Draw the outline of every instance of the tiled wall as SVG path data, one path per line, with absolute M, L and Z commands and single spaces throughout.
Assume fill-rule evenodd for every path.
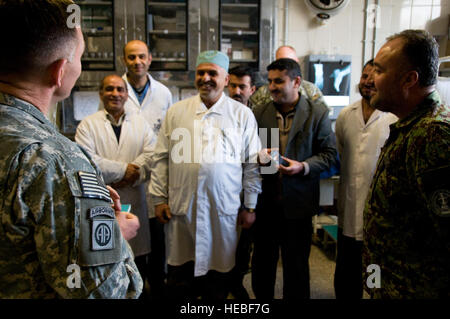
M 364 59 L 363 55 L 365 20 L 365 0 L 351 0 L 348 6 L 335 16 L 331 17 L 325 25 L 320 25 L 315 21 L 314 14 L 309 11 L 304 0 L 288 0 L 288 34 L 284 35 L 284 29 L 285 0 L 277 0 L 277 39 L 276 48 L 286 42 L 296 48 L 298 55 L 302 61 L 307 54 L 339 54 L 352 55 L 351 102 L 358 100 L 360 97 L 357 89 L 363 61 L 372 58 L 373 45 L 375 41 L 375 53 L 384 44 L 386 37 L 405 29 L 427 29 L 435 35 L 439 35 L 438 40 L 441 46 L 441 56 L 446 55 L 450 8 L 450 0 L 369 0 L 369 9 L 379 8 L 378 21 L 376 30 L 369 27 L 367 31 L 367 42 Z M 376 13 L 369 13 L 373 18 Z

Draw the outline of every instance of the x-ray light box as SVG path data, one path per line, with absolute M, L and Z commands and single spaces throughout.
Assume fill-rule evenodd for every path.
M 305 60 L 306 72 L 305 79 L 306 79 L 316 85 L 323 93 L 325 101 L 330 108 L 341 108 L 351 103 L 350 102 L 351 68 L 351 55 L 308 55 Z M 336 118 L 339 112 L 330 112 L 331 118 Z

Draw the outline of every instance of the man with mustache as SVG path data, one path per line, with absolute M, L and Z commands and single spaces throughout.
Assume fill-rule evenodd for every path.
M 243 285 L 243 279 L 249 270 L 249 265 L 252 247 L 251 229 L 242 229 L 239 238 L 236 254 L 236 264 L 231 273 L 230 288 L 230 292 L 235 299 L 248 300 L 249 296 L 247 291 Z M 256 88 L 254 81 L 255 74 L 249 67 L 237 66 L 230 69 L 229 74 L 228 95 L 235 100 L 251 108 L 250 97 L 255 92 Z
M 438 73 L 439 55 L 437 41 L 425 30 L 405 30 L 388 38 L 377 54 L 374 60 L 374 68 L 369 83 L 373 83 L 375 89 L 370 98 L 370 105 L 379 110 L 395 114 L 400 119 L 390 126 L 390 134 L 381 152 L 365 206 L 363 232 L 363 265 L 364 269 L 371 265 L 378 265 L 378 272 L 368 274 L 366 290 L 373 298 L 450 298 L 450 274 L 450 209 L 449 201 L 450 187 L 449 183 L 450 169 L 450 111 L 448 106 L 442 103 L 435 87 Z
M 363 237 L 362 230 L 364 205 L 380 151 L 389 134 L 389 125 L 397 120 L 395 115 L 377 110 L 370 106 L 370 98 L 373 91 L 373 83 L 370 78 L 373 67 L 373 59 L 364 65 L 358 88 L 362 99 L 344 108 L 340 113 L 336 122 L 336 131 L 337 145 L 341 161 L 341 171 L 339 184 L 338 209 L 338 226 L 337 255 L 334 282 L 336 299 L 347 298 L 358 299 L 362 298 L 363 287 L 362 282 L 362 241 Z
M 229 70 L 229 79 L 228 90 L 229 96 L 235 100 L 240 102 L 245 105 L 251 107 L 250 98 L 256 90 L 254 74 L 250 68 L 241 66 L 237 66 Z
M 127 85 L 128 93 L 128 97 L 125 107 L 129 112 L 135 112 L 140 116 L 147 120 L 155 137 L 158 135 L 162 122 L 170 105 L 172 105 L 172 95 L 169 89 L 150 75 L 148 71 L 152 61 L 152 56 L 145 42 L 138 40 L 132 40 L 125 45 L 124 50 L 124 61 L 128 71 L 122 77 Z M 165 254 L 164 231 L 163 225 L 158 222 L 155 216 L 153 203 L 151 203 L 151 197 L 147 193 L 149 222 L 151 241 L 151 251 L 147 261 L 145 256 L 140 258 L 142 263 L 147 264 L 148 270 L 148 280 L 151 288 L 150 293 L 152 299 L 159 299 L 164 297 L 165 291 Z
M 100 168 L 106 184 L 113 186 L 119 193 L 122 203 L 131 205 L 132 213 L 139 217 L 140 227 L 135 238 L 128 241 L 133 250 L 135 261 L 144 283 L 147 271 L 145 259 L 150 252 L 150 237 L 146 196 L 150 174 L 152 152 L 156 138 L 146 120 L 137 114 L 126 110 L 124 106 L 128 98 L 127 87 L 124 80 L 119 75 L 109 75 L 102 80 L 99 94 L 105 108 L 83 119 L 77 127 L 75 141 L 89 153 Z
M 235 256 L 238 239 L 238 227 L 249 228 L 255 220 L 255 206 L 261 186 L 257 157 L 260 145 L 255 118 L 249 108 L 225 95 L 223 91 L 228 82 L 228 73 L 229 59 L 224 53 L 217 51 L 203 51 L 197 58 L 195 85 L 199 94 L 179 102 L 170 107 L 161 129 L 155 149 L 154 164 L 150 188 L 157 218 L 166 225 L 166 233 L 168 272 L 168 297 L 178 299 L 195 299 L 198 295 L 207 300 L 222 300 L 228 296 L 229 273 L 235 265 Z M 240 194 L 242 188 L 244 193 L 244 205 L 242 208 Z
M 309 267 L 308 263 L 312 238 L 312 215 L 319 213 L 319 185 L 320 173 L 330 168 L 336 158 L 335 136 L 332 131 L 327 107 L 321 104 L 313 104 L 310 100 L 299 94 L 299 87 L 302 81 L 300 68 L 297 62 L 291 59 L 279 59 L 267 66 L 269 87 L 273 100 L 265 105 L 257 105 L 253 110 L 260 129 L 267 129 L 268 148 L 261 151 L 260 162 L 266 162 L 265 158 L 278 151 L 281 156 L 278 173 L 270 174 L 263 174 L 263 193 L 259 196 L 257 208 L 258 216 L 254 226 L 254 253 L 252 259 L 252 287 L 257 299 L 273 299 L 277 266 L 280 248 L 283 267 L 283 299 L 290 299 L 310 298 Z M 278 131 L 277 136 L 272 136 L 272 131 Z
M 312 83 L 303 79 L 299 87 L 299 94 L 307 98 L 311 101 L 316 104 L 322 104 L 327 106 L 322 93 L 319 88 Z M 263 85 L 251 96 L 250 101 L 252 105 L 266 104 L 272 100 L 272 97 L 269 90 L 268 85 Z M 291 46 L 287 45 L 283 45 L 276 50 L 275 57 L 276 60 L 283 58 L 287 58 L 292 59 L 299 63 L 299 60 L 295 49 Z

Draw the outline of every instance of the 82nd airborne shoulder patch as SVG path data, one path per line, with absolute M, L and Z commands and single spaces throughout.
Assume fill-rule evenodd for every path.
M 92 250 L 96 251 L 97 250 L 108 250 L 114 248 L 114 220 L 108 219 L 96 219 L 92 221 Z

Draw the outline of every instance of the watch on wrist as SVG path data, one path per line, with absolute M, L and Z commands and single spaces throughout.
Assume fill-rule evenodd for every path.
M 244 207 L 244 209 L 245 209 L 250 213 L 255 213 L 255 209 L 254 208 L 250 208 Z

